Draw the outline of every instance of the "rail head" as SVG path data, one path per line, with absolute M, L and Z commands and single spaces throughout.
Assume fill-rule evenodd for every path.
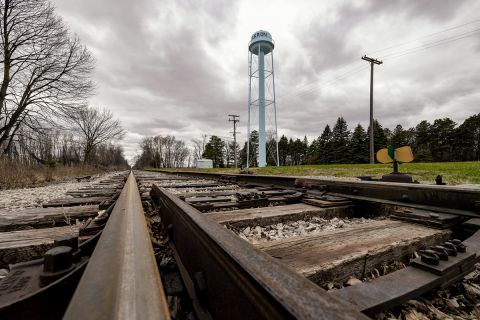
M 86 269 L 65 314 L 64 319 L 170 319 L 168 308 L 156 262 L 135 177 L 131 172 L 118 199 Z
M 200 212 L 164 189 L 153 185 L 151 195 L 154 202 L 159 205 L 163 222 L 168 224 L 174 244 L 184 266 L 192 278 L 197 274 L 202 274 L 207 288 L 203 294 L 203 299 L 214 318 L 225 319 L 334 319 L 366 319 L 368 318 L 348 303 L 337 299 L 302 276 L 295 273 L 269 255 L 255 248 L 220 225 L 210 220 Z

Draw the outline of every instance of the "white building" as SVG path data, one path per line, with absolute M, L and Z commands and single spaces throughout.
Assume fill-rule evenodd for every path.
M 198 168 L 213 168 L 213 160 L 209 159 L 197 159 L 196 162 L 195 167 Z

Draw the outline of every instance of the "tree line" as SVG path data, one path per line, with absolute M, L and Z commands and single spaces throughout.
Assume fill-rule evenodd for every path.
M 414 154 L 415 161 L 420 162 L 469 161 L 480 161 L 480 113 L 466 119 L 462 124 L 458 125 L 448 117 L 434 120 L 433 123 L 423 120 L 413 127 L 405 129 L 399 124 L 393 130 L 383 127 L 376 119 L 373 126 L 374 144 L 375 152 L 390 145 L 397 147 L 410 145 Z M 309 143 L 306 137 L 299 139 L 287 138 L 284 134 L 279 140 L 279 151 L 280 165 L 321 164 L 346 163 L 369 163 L 369 127 L 365 129 L 362 125 L 358 123 L 351 131 L 343 117 L 339 117 L 333 127 L 326 125 L 320 136 Z M 273 157 L 269 156 L 270 162 Z
M 475 161 L 480 161 L 480 113 L 467 118 L 460 126 L 449 118 L 435 119 L 433 123 L 423 120 L 413 127 L 405 129 L 399 124 L 392 130 L 383 126 L 375 119 L 373 128 L 375 152 L 390 145 L 397 147 L 408 145 L 412 148 L 416 162 Z M 281 166 L 293 165 L 365 163 L 369 163 L 369 127 L 365 129 L 362 125 L 358 123 L 351 131 L 344 117 L 339 117 L 333 127 L 326 125 L 320 135 L 310 143 L 306 136 L 302 139 L 295 139 L 282 135 L 278 142 L 279 162 Z M 236 150 L 238 166 L 246 167 L 247 161 L 247 141 L 242 148 L 232 141 L 213 135 L 207 140 L 205 135 L 203 139 L 192 139 L 193 150 L 189 150 L 185 143 L 172 136 L 160 136 L 145 138 L 141 144 L 141 153 L 136 160 L 137 167 L 153 167 L 158 168 L 194 166 L 197 159 L 212 159 L 214 167 L 234 167 Z M 258 140 L 258 132 L 252 131 L 250 137 L 250 167 L 257 166 Z M 276 165 L 275 142 L 271 135 L 267 142 L 267 159 L 268 165 Z
M 140 142 L 140 152 L 135 158 L 135 168 L 178 168 L 195 166 L 196 160 L 203 159 L 212 159 L 214 167 L 233 167 L 235 159 L 235 145 L 237 153 L 237 160 L 240 166 L 240 147 L 232 141 L 228 143 L 219 137 L 214 135 L 207 141 L 205 136 L 202 140 L 198 139 L 192 139 L 193 150 L 187 146 L 185 142 L 173 136 L 168 136 L 156 135 L 158 136 L 146 137 Z
M 121 147 L 112 144 L 112 140 L 122 138 L 125 132 L 109 110 L 88 106 L 88 99 L 94 94 L 94 84 L 91 79 L 94 66 L 94 60 L 89 50 L 84 46 L 76 35 L 72 35 L 67 26 L 55 12 L 53 4 L 47 0 L 0 0 L 0 71 L 2 78 L 0 89 L 0 158 L 30 164 L 47 164 L 53 167 L 57 162 L 66 165 L 91 164 L 127 166 Z

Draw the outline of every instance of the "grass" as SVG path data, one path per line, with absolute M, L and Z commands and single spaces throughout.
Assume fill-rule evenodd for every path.
M 442 175 L 443 181 L 450 185 L 465 184 L 480 184 L 480 162 L 448 162 L 426 163 L 404 163 L 399 166 L 399 171 L 410 174 L 414 179 L 422 183 L 434 183 L 434 180 L 437 175 Z M 376 164 L 372 165 L 368 164 L 330 164 L 328 165 L 314 165 L 292 166 L 276 167 L 254 168 L 249 169 L 250 173 L 265 175 L 309 176 L 357 177 L 363 175 L 379 178 L 384 174 L 390 173 L 393 170 L 392 165 Z M 197 169 L 189 168 L 189 170 L 208 172 L 239 173 L 240 169 L 228 168 L 202 169 Z M 188 169 L 178 169 L 182 171 Z
M 42 165 L 26 165 L 4 158 L 0 158 L 0 189 L 7 189 L 40 186 L 45 184 L 45 183 L 58 182 L 74 177 L 98 174 L 98 173 L 105 172 L 105 170 L 91 166 L 66 166 L 58 165 L 54 168 L 50 168 Z

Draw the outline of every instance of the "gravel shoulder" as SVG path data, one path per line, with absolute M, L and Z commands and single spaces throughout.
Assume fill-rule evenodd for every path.
M 101 180 L 106 179 L 116 174 L 113 172 L 94 176 L 88 181 L 77 182 L 74 178 L 66 182 L 52 184 L 47 186 L 28 188 L 11 189 L 5 190 L 0 190 L 0 211 L 16 211 L 30 208 L 41 207 L 42 203 L 58 198 L 69 198 L 70 196 L 66 195 L 66 192 L 94 185 Z

